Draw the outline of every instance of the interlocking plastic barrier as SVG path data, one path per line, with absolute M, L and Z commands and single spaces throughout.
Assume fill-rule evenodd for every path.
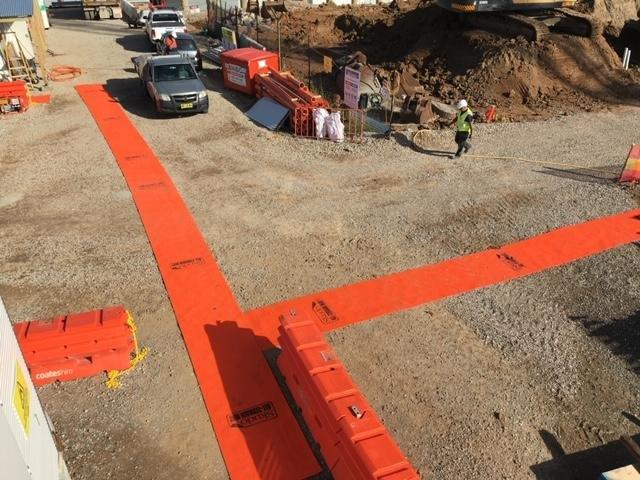
M 131 355 L 134 349 L 134 340 L 128 322 L 129 315 L 122 305 L 105 309 L 19 323 L 14 325 L 14 330 L 35 385 L 42 385 L 56 381 L 66 381 L 95 375 L 104 371 L 125 369 L 129 367 Z
M 375 413 L 371 406 L 360 392 L 332 349 L 324 339 L 315 323 L 303 317 L 290 315 L 281 317 L 279 341 L 282 351 L 278 359 L 278 365 L 286 380 L 287 385 L 301 410 L 306 423 L 320 447 L 320 451 L 332 475 L 335 480 L 402 480 L 419 479 L 418 475 L 394 441 Z

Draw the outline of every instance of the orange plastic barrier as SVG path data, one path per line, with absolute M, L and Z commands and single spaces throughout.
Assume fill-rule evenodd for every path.
M 296 311 L 313 319 L 322 331 L 328 331 L 413 307 L 480 288 L 527 276 L 626 244 L 640 241 L 640 209 L 621 213 L 558 229 L 495 249 L 488 250 L 401 272 L 382 276 L 378 278 L 308 295 L 259 308 L 246 313 L 254 325 L 254 330 L 272 342 L 277 338 L 276 322 L 281 312 Z
M 297 480 L 319 473 L 320 469 L 262 353 L 250 324 L 242 313 L 206 242 L 166 170 L 130 121 L 118 102 L 100 85 L 82 85 L 75 87 L 98 125 L 112 151 L 130 189 L 152 248 L 169 296 L 228 470 L 232 479 Z
M 30 105 L 30 101 L 28 89 L 25 81 L 21 80 L 5 82 L 0 82 L 0 113 L 26 112 Z
M 622 173 L 619 179 L 619 183 L 634 182 L 640 182 L 640 144 L 633 144 L 628 156 Z
M 134 341 L 128 323 L 129 313 L 121 306 L 101 310 L 55 317 L 50 319 L 25 322 L 14 325 L 14 330 L 35 385 L 42 385 L 56 381 L 66 381 L 91 376 L 108 370 L 123 370 L 129 367 L 131 355 L 134 349 Z
M 280 335 L 279 340 L 282 352 L 278 359 L 278 364 L 310 430 L 320 447 L 321 453 L 335 480 L 406 480 L 419 478 L 417 473 L 410 464 L 356 386 L 331 348 L 323 338 L 315 323 L 302 317 L 289 315 L 281 318 Z

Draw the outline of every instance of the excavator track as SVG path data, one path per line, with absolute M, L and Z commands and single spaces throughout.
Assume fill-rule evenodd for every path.
M 513 37 L 524 36 L 527 40 L 535 42 L 540 41 L 550 34 L 550 29 L 545 23 L 534 18 L 526 15 L 514 13 L 479 13 L 477 14 L 461 14 L 461 18 L 464 23 L 473 27 L 488 31 L 493 32 L 502 36 Z
M 489 13 L 459 14 L 459 18 L 467 25 L 508 37 L 514 37 L 522 36 L 533 43 L 543 40 L 553 32 L 585 37 L 595 37 L 602 34 L 604 27 L 588 15 L 566 8 L 559 9 L 547 10 L 529 14 L 513 13 Z

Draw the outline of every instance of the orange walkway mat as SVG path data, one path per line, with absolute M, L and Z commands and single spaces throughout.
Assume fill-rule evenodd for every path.
M 311 294 L 255 309 L 245 314 L 251 319 L 255 331 L 272 342 L 276 342 L 278 316 L 285 312 L 296 311 L 313 319 L 324 332 L 414 307 L 443 298 L 530 275 L 626 244 L 640 241 L 640 209 L 638 209 L 561 228 L 521 241 L 506 245 L 501 248 L 488 250 L 354 284 Z
M 231 478 L 239 480 L 264 479 L 275 480 L 302 479 L 317 473 L 320 469 L 261 351 L 266 341 L 257 339 L 240 309 L 186 205 L 163 166 L 128 118 L 118 102 L 100 85 L 78 85 L 76 89 L 96 121 L 120 167 L 131 192 L 154 253 L 197 377 L 203 397 Z

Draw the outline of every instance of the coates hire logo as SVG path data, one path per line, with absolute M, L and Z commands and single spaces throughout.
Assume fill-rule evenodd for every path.
M 41 373 L 37 373 L 35 376 L 36 379 L 46 379 L 54 377 L 59 377 L 65 375 L 71 374 L 73 371 L 72 369 L 66 369 L 62 370 L 54 370 L 46 372 Z

